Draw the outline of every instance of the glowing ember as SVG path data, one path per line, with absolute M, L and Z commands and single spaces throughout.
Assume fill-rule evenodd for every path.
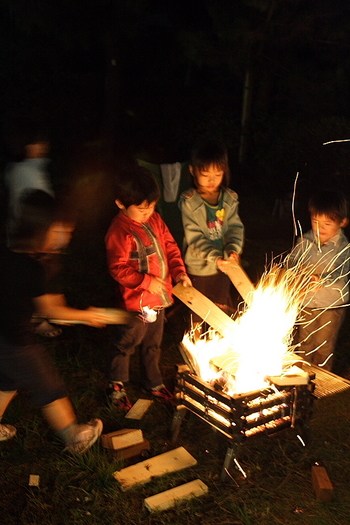
M 249 300 L 249 306 L 236 318 L 234 328 L 230 336 L 224 338 L 217 334 L 213 337 L 209 337 L 205 334 L 196 340 L 195 333 L 186 334 L 183 340 L 183 347 L 189 352 L 195 373 L 205 381 L 219 383 L 228 395 L 264 389 L 269 383 L 267 378 L 271 376 L 279 376 L 291 365 L 295 363 L 296 357 L 291 350 L 292 331 L 301 310 L 301 306 L 306 293 L 314 286 L 311 279 L 312 269 L 286 269 L 276 265 L 270 268 L 263 276 Z

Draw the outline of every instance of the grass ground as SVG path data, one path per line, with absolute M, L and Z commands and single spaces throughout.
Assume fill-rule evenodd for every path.
M 0 444 L 0 498 L 2 523 L 9 525 L 184 525 L 350 525 L 350 491 L 348 482 L 350 474 L 350 391 L 316 401 L 311 422 L 312 438 L 307 447 L 303 447 L 292 428 L 271 438 L 264 435 L 258 439 L 244 442 L 240 450 L 240 463 L 248 476 L 245 481 L 237 475 L 225 485 L 219 479 L 227 447 L 225 439 L 193 415 L 183 422 L 177 445 L 185 447 L 199 462 L 195 467 L 154 480 L 143 486 L 122 493 L 112 473 L 124 466 L 98 444 L 81 458 L 72 458 L 62 453 L 62 446 L 47 427 L 39 412 L 29 404 L 26 394 L 18 396 L 8 410 L 5 420 L 18 428 L 17 438 Z M 108 352 L 113 340 L 113 327 L 99 330 L 81 326 L 63 327 L 63 334 L 56 340 L 43 342 L 52 355 L 65 379 L 81 422 L 96 416 L 102 418 L 106 432 L 126 427 L 141 428 L 145 437 L 150 441 L 153 456 L 171 449 L 170 430 L 174 407 L 155 402 L 141 421 L 128 421 L 109 404 L 103 392 L 106 386 L 105 371 L 108 361 Z M 111 306 L 113 302 L 112 284 L 105 270 L 103 239 L 101 232 L 79 231 L 67 256 L 67 296 L 70 303 L 80 308 L 93 304 L 97 306 Z M 258 226 L 250 223 L 249 204 L 242 212 L 247 228 L 247 241 L 244 256 L 247 271 L 254 281 L 272 253 L 277 255 L 289 247 L 288 228 L 265 212 Z M 143 506 L 144 498 L 199 477 L 209 488 L 209 494 L 168 511 L 152 515 Z M 178 347 L 184 325 L 184 309 L 178 308 L 166 323 L 161 364 L 165 380 L 170 387 L 173 383 L 176 363 L 182 362 Z M 334 497 L 330 503 L 321 503 L 316 500 L 311 483 L 311 467 L 316 461 L 325 465 L 334 486 Z M 348 375 L 349 321 L 343 327 L 338 349 L 342 375 Z M 130 396 L 134 402 L 139 396 L 137 355 L 132 362 L 132 381 L 129 387 Z M 40 487 L 28 487 L 29 474 L 40 475 Z

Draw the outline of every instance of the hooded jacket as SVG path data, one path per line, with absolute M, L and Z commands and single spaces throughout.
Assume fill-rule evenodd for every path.
M 238 195 L 232 190 L 227 188 L 223 190 L 222 199 L 225 216 L 222 229 L 224 252 L 223 254 L 212 242 L 209 237 L 209 231 L 207 223 L 207 215 L 205 202 L 195 189 L 191 188 L 182 194 L 179 201 L 179 207 L 181 211 L 184 231 L 184 241 L 183 250 L 185 263 L 189 274 L 202 276 L 213 275 L 217 273 L 216 260 L 220 257 L 227 257 L 229 253 L 233 251 L 238 254 L 242 253 L 244 234 L 244 227 L 238 214 Z
M 180 275 L 186 273 L 180 250 L 166 225 L 158 213 L 154 212 L 146 223 L 139 223 L 131 219 L 121 210 L 112 221 L 105 238 L 107 253 L 107 260 L 110 274 L 118 284 L 123 307 L 129 311 L 140 311 L 145 307 L 156 309 L 164 308 L 172 304 L 172 281 L 178 281 Z M 151 294 L 148 290 L 152 276 L 158 277 L 166 281 L 166 291 L 163 295 Z

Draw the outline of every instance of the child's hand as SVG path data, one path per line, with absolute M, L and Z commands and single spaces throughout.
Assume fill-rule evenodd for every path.
M 226 260 L 220 257 L 216 260 L 216 264 L 219 270 L 226 274 L 227 271 L 227 267 L 230 263 L 233 260 L 239 264 L 240 262 L 240 256 L 235 252 L 231 252 L 229 256 Z
M 229 255 L 229 259 L 234 259 L 239 265 L 240 263 L 240 256 L 239 254 L 235 252 L 231 252 Z
M 190 279 L 187 274 L 182 274 L 177 278 L 177 282 L 181 282 L 184 287 L 188 287 L 192 286 L 192 283 Z
M 151 276 L 151 283 L 149 287 L 148 286 L 148 291 L 152 294 L 162 294 L 166 289 L 166 283 L 161 278 L 153 276 Z
M 216 261 L 216 266 L 217 264 L 218 269 L 224 273 L 226 273 L 226 269 L 228 264 L 227 260 L 222 259 L 224 258 L 219 257 Z

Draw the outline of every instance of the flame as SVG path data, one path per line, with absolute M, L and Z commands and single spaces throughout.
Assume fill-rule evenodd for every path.
M 295 364 L 297 358 L 293 351 L 292 344 L 293 329 L 300 313 L 305 296 L 315 285 L 312 280 L 312 268 L 299 266 L 289 269 L 279 264 L 273 264 L 265 272 L 249 299 L 249 303 L 236 319 L 234 327 L 229 336 L 222 337 L 218 334 L 204 334 L 198 339 L 193 331 L 185 334 L 183 341 L 184 348 L 190 354 L 195 373 L 205 381 L 218 383 L 228 395 L 264 389 L 270 384 L 268 377 L 281 375 L 287 371 L 289 366 Z

